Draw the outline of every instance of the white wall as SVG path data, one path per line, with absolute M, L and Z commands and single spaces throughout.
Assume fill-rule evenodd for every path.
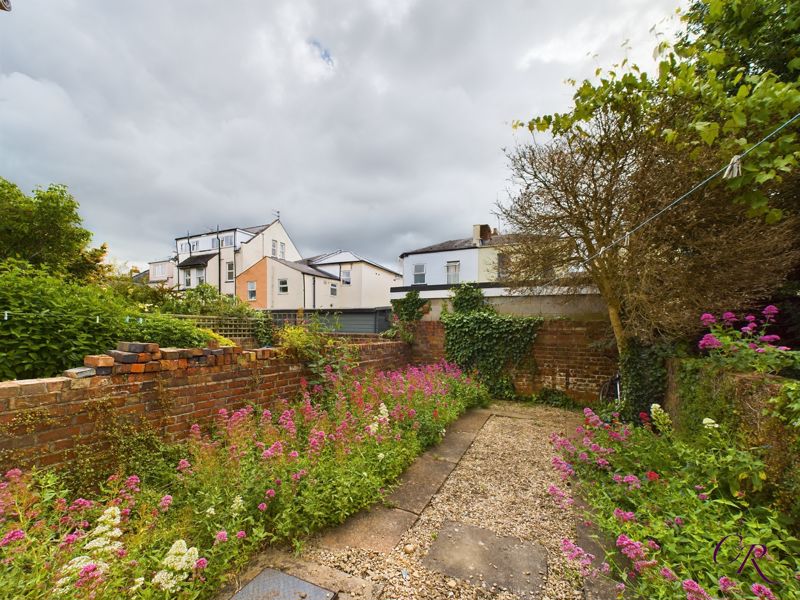
M 426 285 L 447 285 L 446 265 L 448 261 L 460 261 L 460 282 L 477 281 L 479 276 L 478 261 L 478 248 L 410 255 L 403 258 L 403 286 L 414 285 L 414 264 L 426 264 Z

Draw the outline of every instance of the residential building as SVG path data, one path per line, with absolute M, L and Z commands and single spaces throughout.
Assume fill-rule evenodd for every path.
M 390 288 L 403 280 L 401 274 L 351 252 L 340 250 L 301 260 L 286 260 L 269 256 L 262 259 L 237 277 L 237 295 L 255 308 L 267 308 L 277 310 L 371 308 L 388 306 Z
M 503 282 L 504 249 L 514 243 L 515 235 L 501 234 L 486 224 L 475 224 L 473 228 L 471 237 L 449 240 L 414 250 L 403 252 L 400 257 L 402 263 L 403 285 L 391 287 L 390 299 L 403 298 L 408 291 L 415 289 L 419 291 L 421 297 L 431 300 L 431 311 L 426 315 L 427 319 L 437 320 L 443 306 L 448 303 L 453 287 L 466 282 L 476 283 L 483 293 L 497 309 L 511 314 L 556 316 L 605 314 L 605 307 L 597 291 L 589 286 L 575 291 L 556 286 L 531 290 L 524 294 L 512 291 Z
M 242 273 L 267 256 L 291 260 L 299 260 L 301 256 L 282 224 L 277 219 L 268 224 L 254 227 L 235 228 L 211 231 L 199 234 L 190 234 L 176 238 L 176 286 L 178 290 L 190 289 L 206 282 L 219 290 L 220 294 L 233 295 L 237 293 L 236 278 Z
M 168 288 L 174 288 L 177 284 L 177 274 L 176 261 L 172 258 L 166 259 L 149 263 L 149 268 L 146 272 L 148 273 L 148 284 L 152 286 L 162 285 Z

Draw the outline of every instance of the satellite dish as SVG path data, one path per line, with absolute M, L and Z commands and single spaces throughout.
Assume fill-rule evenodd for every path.
M 11 0 L 0 0 L 0 10 L 9 11 L 13 10 L 12 9 L 11 4 Z

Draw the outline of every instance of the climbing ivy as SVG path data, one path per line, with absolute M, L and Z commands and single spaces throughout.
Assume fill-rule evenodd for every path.
M 667 382 L 667 359 L 681 354 L 675 344 L 664 341 L 648 343 L 633 339 L 628 341 L 628 346 L 619 359 L 619 367 L 624 400 L 621 410 L 624 419 L 637 419 L 640 412 L 649 412 L 649 407 L 654 403 L 663 404 L 666 392 Z
M 474 283 L 464 283 L 452 289 L 452 304 L 454 313 L 467 313 L 485 311 L 494 312 L 493 307 L 488 304 L 480 288 Z
M 509 372 L 531 356 L 530 349 L 543 319 L 536 317 L 519 317 L 484 311 L 462 313 L 456 312 L 442 315 L 442 320 L 445 330 L 445 353 L 448 360 L 454 362 L 466 370 L 477 370 L 480 380 L 485 383 L 494 397 L 511 398 L 516 396 Z

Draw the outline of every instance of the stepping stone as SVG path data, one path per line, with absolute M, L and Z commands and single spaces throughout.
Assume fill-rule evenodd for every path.
M 522 541 L 514 537 L 500 536 L 491 531 L 482 528 L 449 521 L 445 521 L 428 553 L 422 560 L 423 564 L 430 569 L 451 577 L 464 580 L 479 587 L 483 581 L 488 589 L 493 585 L 497 588 L 504 588 L 518 595 L 530 594 L 534 597 L 538 597 L 540 585 L 544 582 L 547 571 L 547 553 L 544 547 L 535 543 Z
M 619 597 L 616 587 L 617 583 L 609 578 L 602 576 L 593 579 L 586 579 L 584 583 L 584 587 L 583 591 L 585 600 L 615 600 Z
M 423 456 L 428 456 L 440 460 L 448 461 L 454 463 L 458 463 L 475 438 L 475 433 L 471 433 L 454 431 L 450 431 L 445 436 L 442 442 L 436 446 L 428 450 Z
M 368 510 L 363 511 L 350 518 L 343 524 L 324 533 L 319 540 L 321 546 L 336 549 L 342 549 L 346 547 L 360 548 L 389 554 L 401 539 L 402 535 L 417 521 L 417 514 L 396 508 L 388 508 L 380 506 L 375 506 Z
M 454 463 L 442 460 L 436 460 L 432 457 L 423 455 L 405 471 L 400 480 L 400 484 L 387 499 L 389 504 L 399 508 L 420 515 L 425 508 L 455 467 Z
M 233 596 L 232 600 L 332 600 L 336 598 L 336 594 L 329 590 L 324 589 L 301 579 L 274 569 L 264 569 L 259 575 Z

